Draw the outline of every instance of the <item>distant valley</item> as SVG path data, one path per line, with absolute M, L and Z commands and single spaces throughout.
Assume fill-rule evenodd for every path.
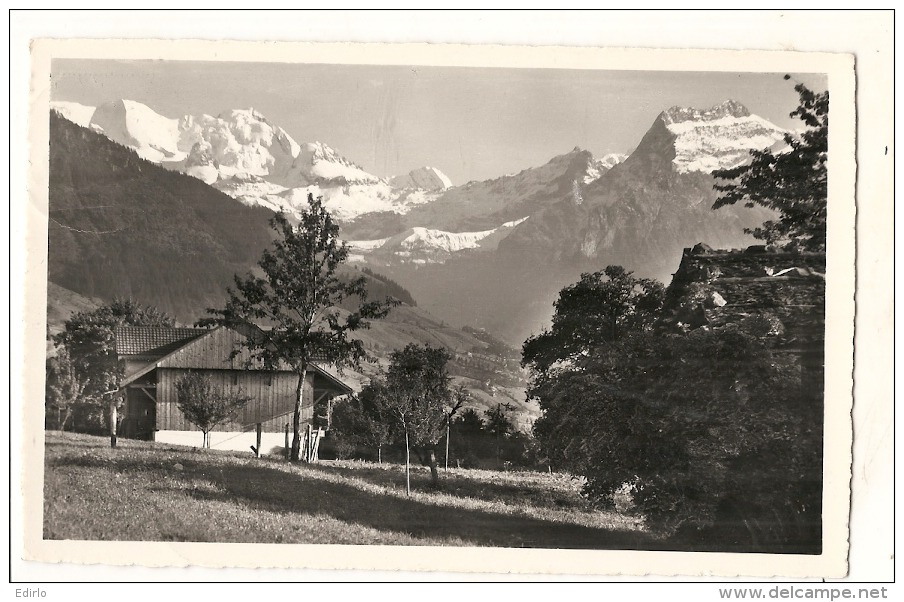
M 596 157 L 579 147 L 550 159 L 547 163 L 493 179 L 456 185 L 436 167 L 423 167 L 389 178 L 376 177 L 322 142 L 300 142 L 253 109 L 227 111 L 214 118 L 208 115 L 167 118 L 136 102 L 122 100 L 95 107 L 53 102 L 50 155 L 49 279 L 52 287 L 49 315 L 58 328 L 68 309 L 121 296 L 156 305 L 188 324 L 222 302 L 233 275 L 253 270 L 262 250 L 270 243 L 269 217 L 279 209 L 293 216 L 306 206 L 308 194 L 320 195 L 338 220 L 351 251 L 349 271 L 365 271 L 376 295 L 404 295 L 408 302 L 362 336 L 376 360 L 352 379 L 363 384 L 392 350 L 411 342 L 442 344 L 455 352 L 455 377 L 469 386 L 476 405 L 485 409 L 499 402 L 512 403 L 525 426 L 538 412 L 523 400 L 523 378 L 518 363 L 521 342 L 547 325 L 558 291 L 584 273 L 618 263 L 640 275 L 668 281 L 685 248 L 702 241 L 714 247 L 742 247 L 752 242 L 742 229 L 761 223 L 769 213 L 736 206 L 715 211 L 712 170 L 742 163 L 750 151 L 780 144 L 784 131 L 731 100 L 707 110 L 673 107 L 662 112 L 631 154 Z

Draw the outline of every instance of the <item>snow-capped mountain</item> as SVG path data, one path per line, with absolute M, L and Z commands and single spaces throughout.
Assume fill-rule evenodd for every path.
M 83 105 L 77 102 L 65 101 L 54 101 L 50 103 L 51 109 L 56 111 L 69 120 L 83 127 L 90 127 L 91 120 L 97 107 Z
M 503 238 L 514 228 L 530 218 L 526 217 L 504 223 L 497 228 L 474 232 L 452 232 L 421 227 L 410 228 L 395 236 L 371 240 L 349 241 L 353 260 L 374 263 L 408 263 L 421 265 L 431 263 L 443 263 L 453 255 L 464 251 L 468 252 L 491 251 L 497 247 L 499 241 Z
M 217 117 L 206 115 L 196 116 L 186 115 L 178 120 L 179 148 L 189 152 L 181 165 L 174 163 L 170 166 L 211 183 L 238 175 L 255 175 L 281 185 L 280 179 L 285 179 L 300 152 L 300 145 L 283 129 L 271 123 L 253 108 L 232 110 L 222 113 Z
M 396 231 L 383 229 L 373 226 L 373 222 L 381 220 L 380 216 L 364 217 L 347 226 L 353 238 L 361 238 L 357 232 L 378 233 L 374 238 L 390 236 L 410 227 L 423 227 L 452 232 L 471 232 L 495 229 L 506 223 L 534 214 L 553 201 L 574 192 L 575 186 L 582 187 L 599 178 L 618 162 L 615 156 L 597 161 L 589 151 L 575 148 L 570 152 L 554 157 L 545 164 L 486 181 L 474 181 L 437 192 L 429 203 L 413 204 L 403 220 L 389 223 Z
M 441 191 L 452 187 L 452 182 L 446 175 L 436 168 L 427 166 L 413 170 L 407 174 L 400 176 L 395 176 L 389 180 L 390 185 L 398 189 L 417 189 L 429 191 Z
M 749 150 L 766 148 L 780 140 L 785 132 L 736 103 L 725 103 L 711 109 L 669 109 L 658 116 L 634 151 L 625 159 L 602 171 L 599 160 L 579 149 L 554 158 L 546 164 L 514 175 L 452 188 L 434 203 L 412 209 L 405 219 L 434 215 L 446 219 L 450 227 L 432 226 L 443 230 L 482 232 L 506 220 L 531 215 L 499 238 L 495 250 L 484 252 L 481 248 L 448 253 L 444 262 L 413 264 L 407 257 L 380 253 L 392 239 L 369 254 L 361 253 L 370 262 L 386 261 L 395 268 L 380 267 L 409 289 L 425 307 L 449 321 L 477 324 L 517 342 L 547 323 L 557 292 L 584 272 L 600 270 L 610 264 L 621 265 L 637 274 L 667 281 L 679 263 L 683 249 L 703 240 L 714 247 L 740 248 L 756 242 L 742 231 L 758 225 L 771 216 L 768 211 L 735 206 L 712 210 L 717 195 L 711 170 L 736 165 L 748 159 Z M 485 215 L 498 221 L 480 228 L 465 228 L 467 220 L 451 211 L 457 203 L 464 205 L 463 215 L 487 207 Z M 473 225 L 481 226 L 488 221 L 473 220 Z
M 324 185 L 350 185 L 377 184 L 386 183 L 383 179 L 366 172 L 359 166 L 342 156 L 338 152 L 322 142 L 304 143 L 298 152 L 292 165 L 283 182 L 289 188 L 303 187 L 317 184 Z
M 134 148 L 140 157 L 156 162 L 183 160 L 191 146 L 180 148 L 182 137 L 179 120 L 167 118 L 158 114 L 144 104 L 128 100 L 120 100 L 99 105 L 94 112 L 89 126 L 119 143 Z
M 620 153 L 610 153 L 605 155 L 597 161 L 606 171 L 607 171 L 616 165 L 622 162 L 626 159 L 628 155 Z
M 552 205 L 502 243 L 500 250 L 519 254 L 542 251 L 548 256 L 562 258 L 617 258 L 622 262 L 630 260 L 636 264 L 657 261 L 663 267 L 653 270 L 656 276 L 663 276 L 684 247 L 702 239 L 714 246 L 735 246 L 748 242 L 742 228 L 757 225 L 764 220 L 764 213 L 734 206 L 712 211 L 716 195 L 712 171 L 738 165 L 749 159 L 749 150 L 762 150 L 781 140 L 785 131 L 764 119 L 750 114 L 746 107 L 734 101 L 727 101 L 708 110 L 674 107 L 660 114 L 632 154 L 601 177 L 581 187 L 571 199 Z
M 326 144 L 318 141 L 299 143 L 286 131 L 252 108 L 228 110 L 215 117 L 210 115 L 185 115 L 177 119 L 163 116 L 144 104 L 129 100 L 116 100 L 95 108 L 70 102 L 52 102 L 51 107 L 68 119 L 100 132 L 116 142 L 133 149 L 143 158 L 196 177 L 244 203 L 295 213 L 306 205 L 308 193 L 323 197 L 326 205 L 339 220 L 351 220 L 363 214 L 375 212 L 407 213 L 412 207 L 433 201 L 437 193 L 451 186 L 451 181 L 437 168 L 422 168 L 411 172 L 395 185 L 368 172 Z
M 694 171 L 706 173 L 737 166 L 748 159 L 750 150 L 761 150 L 769 147 L 782 139 L 786 131 L 766 120 L 750 113 L 746 107 L 736 101 L 728 100 L 721 104 L 706 110 L 678 107 L 673 107 L 659 115 L 658 120 L 675 139 L 670 143 L 675 152 L 674 164 L 677 171 L 683 173 Z
M 188 173 L 209 183 L 238 174 L 286 179 L 302 147 L 283 129 L 272 124 L 254 109 L 232 110 L 215 117 L 208 115 L 186 115 L 176 119 L 163 116 L 144 104 L 130 100 L 116 100 L 101 105 L 95 108 L 68 102 L 52 102 L 51 107 L 70 120 L 100 132 L 122 145 L 133 148 L 141 157 L 167 167 Z
M 306 206 L 308 194 L 323 196 L 326 205 L 342 223 L 342 236 L 351 243 L 353 260 L 376 266 L 407 288 L 426 307 L 446 321 L 478 325 L 516 342 L 547 321 L 556 292 L 584 272 L 619 263 L 639 275 L 667 279 L 679 262 L 683 248 L 704 241 L 715 247 L 741 247 L 753 242 L 742 229 L 759 225 L 768 217 L 763 211 L 734 206 L 714 211 L 713 170 L 746 162 L 750 150 L 782 145 L 783 130 L 731 100 L 706 110 L 676 107 L 661 112 L 630 156 L 607 155 L 599 159 L 580 147 L 514 174 L 453 186 L 440 170 L 426 166 L 388 180 L 373 175 L 322 142 L 301 143 L 253 109 L 227 111 L 214 118 L 208 115 L 167 118 L 136 102 L 118 101 L 94 109 L 71 103 L 55 103 L 55 109 L 166 167 L 191 174 L 245 204 L 296 213 Z

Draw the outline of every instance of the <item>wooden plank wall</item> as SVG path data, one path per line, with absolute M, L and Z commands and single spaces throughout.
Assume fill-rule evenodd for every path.
M 215 430 L 228 432 L 253 431 L 257 422 L 261 422 L 263 432 L 282 432 L 287 424 L 291 425 L 298 377 L 290 372 L 265 372 L 261 371 L 204 369 L 191 371 L 206 374 L 215 386 L 239 391 L 252 398 L 240 412 L 235 422 L 218 426 Z M 188 422 L 177 406 L 176 382 L 188 373 L 188 368 L 158 368 L 157 403 L 157 430 L 199 430 Z M 314 400 L 313 373 L 309 372 L 306 377 L 303 398 L 301 419 L 303 424 L 312 421 Z

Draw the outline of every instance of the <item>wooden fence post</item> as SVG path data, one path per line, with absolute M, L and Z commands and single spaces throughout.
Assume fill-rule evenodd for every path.
M 117 425 L 118 415 L 115 396 L 110 403 L 110 434 L 111 448 L 115 448 L 117 445 Z
M 256 425 L 256 444 L 255 455 L 259 458 L 261 454 L 262 427 L 262 423 L 258 422 Z
M 284 456 L 286 461 L 288 461 L 290 457 L 289 440 L 289 424 L 285 424 L 285 441 Z

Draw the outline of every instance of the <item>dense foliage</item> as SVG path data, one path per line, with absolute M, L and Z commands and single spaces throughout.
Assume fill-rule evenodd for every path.
M 74 412 L 80 409 L 90 408 L 90 403 L 84 398 L 84 391 L 90 381 L 88 377 L 79 373 L 70 355 L 68 348 L 62 347 L 55 356 L 48 359 L 47 363 L 45 409 L 45 426 L 49 427 L 53 425 L 61 431 L 66 429 Z
M 435 449 L 445 430 L 447 423 L 464 402 L 465 396 L 463 391 L 452 387 L 447 365 L 452 356 L 446 349 L 411 344 L 393 353 L 384 383 L 387 406 L 397 422 L 397 426 L 404 437 L 406 448 L 414 447 L 425 451 L 434 483 L 438 481 Z M 411 460 L 406 458 L 406 466 Z
M 551 327 L 540 334 L 529 338 L 523 345 L 522 364 L 530 368 L 538 375 L 546 375 L 559 364 L 578 360 L 603 342 L 618 340 L 624 333 L 649 328 L 663 302 L 664 288 L 658 281 L 634 277 L 632 273 L 619 266 L 608 266 L 601 272 L 582 274 L 580 281 L 562 289 L 554 305 L 555 311 Z
M 450 467 L 495 469 L 514 468 L 547 470 L 548 463 L 539 456 L 535 441 L 531 434 L 517 430 L 513 421 L 513 410 L 506 404 L 498 404 L 482 413 L 473 408 L 465 408 L 452 414 L 447 430 L 433 447 L 436 462 Z M 367 460 L 405 462 L 404 434 L 399 432 L 396 420 L 384 418 L 386 409 L 380 396 L 373 393 L 379 390 L 379 382 L 375 381 L 365 388 L 360 395 L 335 403 L 332 416 L 332 431 L 324 449 L 339 458 L 355 457 Z M 429 450 L 414 447 L 412 450 L 422 464 L 430 466 Z
M 337 405 L 333 414 L 334 433 L 346 443 L 377 447 L 379 460 L 383 446 L 391 442 L 403 442 L 405 451 L 406 475 L 410 470 L 410 453 L 413 449 L 430 468 L 433 484 L 438 482 L 436 448 L 451 421 L 466 399 L 464 389 L 452 387 L 447 365 L 453 356 L 446 349 L 410 344 L 403 349 L 393 352 L 388 370 L 365 387 L 357 397 Z
M 286 364 L 299 375 L 293 419 L 292 460 L 298 460 L 301 443 L 301 411 L 304 376 L 309 366 L 315 359 L 339 366 L 358 364 L 365 354 L 362 342 L 350 336 L 357 330 L 368 328 L 369 320 L 385 316 L 391 305 L 390 301 L 367 301 L 367 290 L 364 276 L 349 280 L 340 276 L 339 268 L 348 258 L 348 246 L 339 239 L 339 228 L 319 198 L 308 195 L 308 206 L 302 213 L 299 225 L 295 226 L 280 212 L 270 222 L 277 236 L 271 247 L 263 252 L 259 265 L 262 275 L 234 276 L 234 288 L 228 288 L 225 308 L 207 310 L 214 317 L 201 321 L 202 324 L 252 324 L 267 325 L 245 341 L 253 359 L 272 371 Z M 358 309 L 351 312 L 339 309 L 344 302 L 355 296 L 358 300 Z
M 118 360 L 115 347 L 115 331 L 118 326 L 174 326 L 174 319 L 155 308 L 141 305 L 131 300 L 117 299 L 111 303 L 91 311 L 79 312 L 66 321 L 64 329 L 52 339 L 60 349 L 59 356 L 48 360 L 48 387 L 46 398 L 48 404 L 58 404 L 62 393 L 53 391 L 52 387 L 61 385 L 59 378 L 70 379 L 66 374 L 71 372 L 71 378 L 80 383 L 79 403 L 70 407 L 78 410 L 73 417 L 73 429 L 84 431 L 93 431 L 102 427 L 104 406 L 118 390 L 120 380 L 123 374 L 123 366 Z M 71 383 L 65 386 L 70 392 L 75 385 Z
M 535 437 L 553 466 L 586 477 L 584 493 L 599 504 L 642 515 L 650 526 L 662 533 L 691 539 L 699 549 L 818 552 L 820 542 L 822 418 L 822 400 L 817 392 L 803 389 L 799 361 L 791 355 L 774 353 L 756 336 L 733 325 L 672 333 L 645 319 L 613 336 L 586 339 L 581 355 L 566 346 L 554 368 L 530 363 L 534 377 L 528 393 L 540 403 L 543 414 L 534 427 Z M 575 323 L 585 314 L 607 314 L 611 297 L 585 298 L 586 305 L 557 305 L 555 323 Z
M 746 231 L 755 237 L 770 243 L 793 243 L 806 250 L 824 250 L 826 243 L 827 195 L 828 174 L 827 169 L 829 92 L 815 93 L 801 83 L 795 86 L 800 98 L 800 105 L 789 115 L 799 118 L 807 128 L 800 134 L 786 133 L 784 139 L 786 148 L 751 151 L 751 162 L 729 169 L 716 171 L 713 175 L 727 183 L 714 185 L 722 194 L 712 207 L 715 209 L 740 202 L 749 207 L 758 205 L 778 211 L 778 219 L 766 221 L 761 227 Z
M 450 431 L 450 464 L 471 468 L 491 468 L 548 469 L 548 463 L 541 463 L 535 440 L 530 434 L 518 430 L 512 419 L 512 408 L 510 404 L 499 403 L 485 411 L 482 416 L 470 408 L 461 413 L 452 423 Z
M 239 390 L 234 390 L 216 387 L 205 374 L 198 372 L 190 372 L 176 382 L 177 406 L 187 420 L 199 428 L 203 433 L 202 447 L 210 447 L 210 431 L 216 426 L 227 422 L 233 418 L 238 410 L 242 408 L 250 399 Z
M 337 404 L 333 409 L 331 419 L 332 436 L 340 438 L 344 444 L 351 446 L 350 452 L 356 446 L 377 449 L 377 462 L 382 462 L 383 447 L 395 441 L 397 437 L 394 416 L 390 410 L 384 384 L 381 379 L 375 379 L 361 390 L 359 394 Z

